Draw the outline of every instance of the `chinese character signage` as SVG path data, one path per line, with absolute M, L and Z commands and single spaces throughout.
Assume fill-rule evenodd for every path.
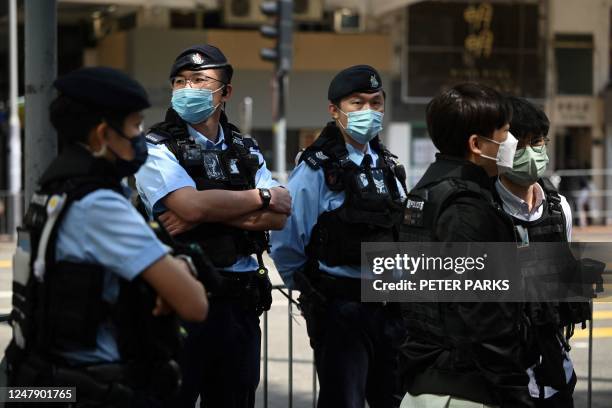
M 426 1 L 408 7 L 407 32 L 407 60 L 403 61 L 404 97 L 430 97 L 459 82 L 474 81 L 485 83 L 503 92 L 534 98 L 544 97 L 545 81 L 544 48 L 540 36 L 539 6 L 537 2 L 525 2 L 519 3 L 480 1 Z

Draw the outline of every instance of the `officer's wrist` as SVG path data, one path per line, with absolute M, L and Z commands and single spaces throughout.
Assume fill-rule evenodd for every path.
M 175 256 L 175 258 L 181 260 L 186 264 L 190 274 L 196 278 L 198 277 L 197 269 L 196 268 L 191 257 L 187 255 L 183 254 L 180 254 Z
M 259 194 L 261 201 L 261 205 L 260 210 L 265 210 L 269 208 L 272 197 L 271 191 L 269 189 L 265 188 L 259 188 Z

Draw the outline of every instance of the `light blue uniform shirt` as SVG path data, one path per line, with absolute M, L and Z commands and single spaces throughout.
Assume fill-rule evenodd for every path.
M 538 183 L 534 184 L 534 192 L 535 203 L 530 211 L 528 204 L 522 199 L 516 196 L 505 187 L 499 178 L 495 184 L 496 189 L 502 201 L 502 206 L 505 212 L 521 220 L 531 222 L 539 220 L 543 214 L 545 198 L 545 193 L 542 188 Z M 561 205 L 566 224 L 567 241 L 571 243 L 572 225 L 572 218 L 571 209 L 566 199 L 563 195 L 559 195 L 561 200 Z M 540 398 L 540 388 L 535 379 L 534 366 L 527 369 L 529 380 L 528 388 L 531 396 L 534 398 Z M 563 364 L 566 380 L 569 383 L 572 377 L 573 371 L 573 364 L 568 354 L 560 343 L 561 350 L 565 357 Z M 544 398 L 548 399 L 559 391 L 549 386 L 544 386 Z
M 303 269 L 307 259 L 305 249 L 311 238 L 313 228 L 316 224 L 319 216 L 323 213 L 332 211 L 340 207 L 345 201 L 345 192 L 333 192 L 326 185 L 323 169 L 314 170 L 303 161 L 294 170 L 291 175 L 287 186 L 292 198 L 292 213 L 288 218 L 283 231 L 271 231 L 271 255 L 280 274 L 287 287 L 293 287 L 293 272 Z M 329 274 L 340 277 L 361 278 L 361 267 L 347 266 L 329 266 L 319 260 L 319 269 Z M 346 146 L 350 160 L 360 166 L 366 153 L 372 157 L 372 163 L 377 163 L 378 156 L 368 145 L 365 153 L 346 143 Z M 403 197 L 406 197 L 401 184 L 397 181 L 398 188 Z
M 196 188 L 195 182 L 180 164 L 174 154 L 163 144 L 157 145 L 148 143 L 148 159 L 135 176 L 137 189 L 149 214 L 158 214 L 167 210 L 161 200 L 174 191 L 184 187 Z M 223 128 L 219 125 L 219 134 L 216 144 L 190 126 L 188 126 L 189 134 L 194 141 L 208 150 L 225 150 L 229 147 L 225 142 Z M 265 161 L 258 149 L 251 148 L 251 152 L 259 157 L 259 167 L 255 180 L 257 188 L 272 188 L 280 185 L 272 176 L 266 166 Z M 240 257 L 236 263 L 224 270 L 232 272 L 250 272 L 256 270 L 258 266 L 257 262 L 252 256 Z
M 119 292 L 119 279 L 123 278 L 131 281 L 151 265 L 168 253 L 168 249 L 157 239 L 154 233 L 127 198 L 114 191 L 106 189 L 99 189 L 72 203 L 68 209 L 58 229 L 55 252 L 56 261 L 83 262 L 103 265 L 105 269 L 102 295 L 104 300 L 112 304 L 117 302 Z M 106 321 L 99 327 L 97 335 L 97 345 L 95 349 L 61 353 L 72 363 L 89 363 L 114 362 L 120 359 L 116 338 L 117 333 L 114 326 L 110 321 Z

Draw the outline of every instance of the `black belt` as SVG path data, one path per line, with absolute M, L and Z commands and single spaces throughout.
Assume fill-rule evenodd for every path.
M 339 277 L 331 275 L 320 270 L 320 272 L 315 286 L 318 288 L 325 297 L 350 301 L 361 302 L 361 279 L 355 278 Z
M 214 297 L 241 297 L 246 293 L 256 288 L 255 279 L 259 279 L 256 275 L 257 271 L 249 272 L 235 272 L 219 271 L 222 278 L 221 283 L 221 290 L 214 294 Z

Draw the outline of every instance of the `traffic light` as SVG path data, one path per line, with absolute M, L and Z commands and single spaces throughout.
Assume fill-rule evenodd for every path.
M 260 54 L 261 58 L 267 61 L 275 62 L 278 70 L 284 73 L 289 72 L 291 68 L 292 52 L 293 14 L 293 0 L 279 0 L 275 1 L 264 1 L 260 7 L 263 14 L 275 18 L 275 25 L 263 25 L 260 30 L 261 33 L 264 37 L 277 39 L 275 48 L 262 48 Z

